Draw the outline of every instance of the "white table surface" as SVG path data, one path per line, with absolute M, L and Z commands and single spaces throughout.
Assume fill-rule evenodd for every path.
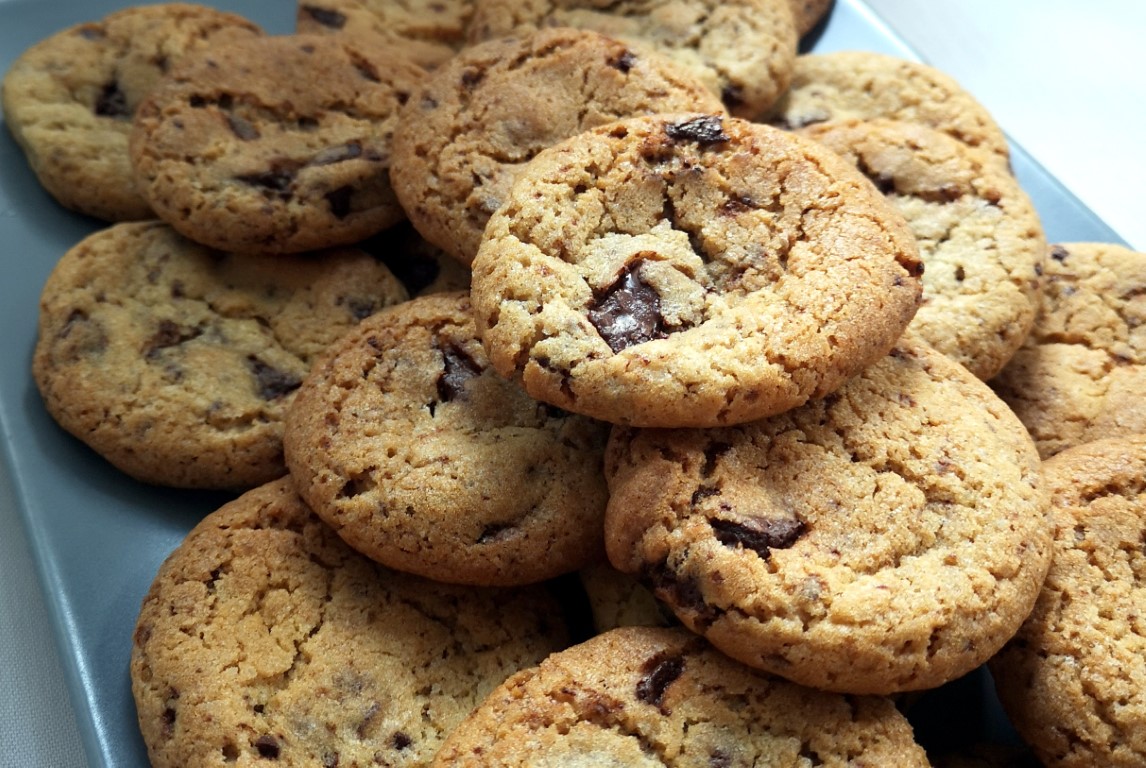
M 951 0 L 868 0 L 869 4 L 925 60 L 952 75 L 990 110 L 1007 133 L 1112 227 L 1136 250 L 1146 250 L 1146 217 L 1138 181 L 1146 175 L 1146 57 L 1146 4 L 1138 0 Z M 26 536 L 0 472 L 0 767 L 86 768 L 80 742 Z

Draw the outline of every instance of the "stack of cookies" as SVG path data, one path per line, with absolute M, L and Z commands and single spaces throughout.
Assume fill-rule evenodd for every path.
M 830 4 L 776 0 L 586 3 L 446 1 L 417 10 L 385 0 L 328 0 L 299 4 L 296 34 L 272 36 L 238 16 L 181 3 L 127 9 L 41 41 L 4 77 L 4 117 L 46 189 L 64 206 L 108 223 L 63 255 L 44 288 L 32 374 L 52 417 L 130 478 L 162 486 L 232 490 L 236 498 L 205 517 L 165 562 L 141 606 L 130 669 L 141 730 L 154 765 L 427 765 L 924 765 L 959 761 L 916 744 L 908 717 L 913 699 L 990 663 L 1018 732 L 1045 765 L 1141 764 L 1146 757 L 1146 632 L 1140 619 L 1144 565 L 1146 335 L 1146 257 L 1115 244 L 1047 244 L 1032 204 L 1009 170 L 1007 142 L 987 112 L 951 79 L 927 66 L 874 53 L 797 54 L 797 42 L 828 14 Z M 60 125 L 82 126 L 90 140 L 61 148 Z

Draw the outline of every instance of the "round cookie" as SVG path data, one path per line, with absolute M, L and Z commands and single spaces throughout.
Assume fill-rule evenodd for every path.
M 919 254 L 905 221 L 856 169 L 816 143 L 770 127 L 715 115 L 678 114 L 629 119 L 595 129 L 540 153 L 520 175 L 505 203 L 491 218 L 474 264 L 471 291 L 478 331 L 495 367 L 541 401 L 614 423 L 642 426 L 714 426 L 738 423 L 777 413 L 828 393 L 887 352 L 914 315 L 921 294 Z
M 1042 307 L 1030 334 L 1004 370 L 991 381 L 993 387 L 1029 429 L 1043 458 L 1047 458 L 1068 447 L 1103 438 L 1146 432 L 1146 255 L 1114 243 L 1069 243 L 1052 246 L 1045 267 Z
M 730 114 L 752 120 L 767 110 L 787 88 L 796 53 L 797 35 L 788 0 L 657 0 L 648 1 L 622 0 L 604 4 L 587 0 L 474 0 L 474 11 L 469 28 L 470 40 L 476 42 L 549 25 L 593 29 L 638 48 L 647 47 L 669 56 L 693 72 L 715 94 L 719 96 Z
M 351 249 L 288 257 L 257 257 L 219 253 L 191 243 L 160 222 L 121 223 L 87 237 L 63 256 L 43 287 L 32 372 L 49 412 L 61 425 L 123 471 L 140 480 L 161 485 L 209 488 L 249 488 L 285 473 L 281 444 L 283 412 L 317 354 L 369 313 L 407 298 L 403 287 L 384 266 L 363 252 Z
M 687 626 L 744 663 L 813 687 L 844 692 L 886 694 L 937 687 L 981 665 L 1013 635 L 1035 601 L 1052 552 L 1038 456 L 1022 425 L 985 384 L 908 332 L 891 353 L 832 395 L 776 417 L 736 427 L 710 430 L 650 430 L 614 428 L 605 457 L 610 496 L 606 517 L 608 557 L 619 570 L 638 574 Z
M 107 221 L 123 221 L 153 218 L 150 207 L 135 187 L 128 149 L 132 117 L 139 103 L 166 71 L 184 55 L 220 40 L 261 35 L 259 27 L 239 16 L 194 4 L 167 3 L 126 8 L 96 21 L 73 26 L 44 39 L 22 53 L 4 74 L 2 96 L 4 120 L 42 185 L 63 207 Z
M 1047 768 L 1128 767 L 1146 765 L 1146 629 L 1142 614 L 1146 594 L 1146 434 L 1091 442 L 1065 450 L 1044 462 L 1044 474 L 1051 493 L 1055 534 L 1053 562 L 1035 607 L 1013 640 L 990 663 L 1001 703 L 1019 733 Z
M 537 403 L 490 367 L 474 329 L 466 293 L 426 295 L 373 315 L 331 348 L 304 382 L 288 414 L 284 439 L 286 461 L 302 497 L 353 547 L 387 566 L 446 582 L 502 586 L 535 582 L 573 571 L 603 554 L 602 524 L 607 495 L 601 467 L 608 426 Z
M 436 68 L 453 56 L 466 43 L 466 30 L 472 11 L 472 0 L 357 0 L 300 0 L 297 7 L 296 32 L 309 34 L 370 35 L 405 45 L 405 53 L 409 59 L 428 69 Z
M 653 52 L 637 52 L 618 41 L 589 30 L 558 28 L 482 43 L 462 51 L 453 60 L 432 74 L 402 109 L 393 140 L 392 184 L 416 229 L 465 265 L 472 263 L 490 215 L 500 206 L 521 167 L 541 150 L 591 128 L 626 117 L 664 112 L 722 112 L 722 104 L 689 71 Z
M 1024 341 L 1037 315 L 1041 294 L 1041 279 L 1047 248 L 1040 220 L 1026 193 L 1011 174 L 973 149 L 941 132 L 920 124 L 886 119 L 833 121 L 801 129 L 802 134 L 818 141 L 856 165 L 906 218 L 916 239 L 924 265 L 922 303 L 911 325 L 926 341 L 985 380 L 998 373 Z
M 687 630 L 639 627 L 614 630 L 550 656 L 538 666 L 512 675 L 454 730 L 431 765 L 435 767 L 598 766 L 709 768 L 716 766 L 823 766 L 827 768 L 861 765 L 892 767 L 928 766 L 924 752 L 914 741 L 910 725 L 887 698 L 847 696 L 812 690 L 750 670 L 717 652 Z
M 774 106 L 764 120 L 782 128 L 793 129 L 831 120 L 885 118 L 920 123 L 937 129 L 972 147 L 983 150 L 1005 167 L 1009 167 L 1009 147 L 1005 136 L 988 111 L 950 76 L 928 65 L 886 54 L 864 51 L 839 51 L 829 53 L 800 55 L 795 61 L 789 90 Z
M 191 768 L 222 765 L 329 766 L 426 766 L 449 731 L 511 673 L 536 664 L 568 643 L 556 603 L 543 589 L 481 590 L 439 584 L 386 570 L 351 550 L 300 501 L 286 478 L 255 489 L 207 516 L 164 562 L 142 604 L 133 636 L 130 673 L 140 729 L 154 768 Z
M 187 237 L 221 250 L 270 254 L 291 253 L 354 243 L 406 218 L 389 183 L 390 142 L 398 110 L 424 75 L 423 70 L 400 57 L 400 50 L 363 37 L 289 35 L 234 41 L 183 60 L 138 108 L 129 145 L 138 186 L 157 214 Z

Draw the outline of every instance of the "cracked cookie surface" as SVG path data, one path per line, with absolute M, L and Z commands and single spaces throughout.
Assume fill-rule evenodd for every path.
M 607 494 L 601 467 L 608 426 L 537 402 L 492 370 L 474 330 L 468 295 L 456 293 L 424 296 L 369 317 L 325 354 L 301 387 L 288 413 L 284 440 L 287 463 L 303 497 L 352 546 L 385 565 L 443 581 L 487 585 L 526 584 L 570 572 L 603 554 L 602 525 Z
M 43 187 L 65 207 L 109 222 L 153 218 L 152 210 L 135 186 L 127 143 L 136 107 L 162 76 L 185 54 L 224 39 L 262 35 L 260 28 L 242 17 L 193 4 L 169 3 L 126 8 L 93 22 L 77 25 L 52 35 L 23 52 L 3 76 L 3 108 L 6 125 L 19 144 Z
M 1044 462 L 1044 472 L 1051 495 L 1051 513 L 1056 530 L 1053 561 L 1035 608 L 1014 638 L 989 664 L 1004 708 L 1019 733 L 1048 768 L 1127 767 L 1146 765 L 1146 630 L 1141 609 L 1146 603 L 1146 434 L 1095 441 L 1065 450 Z
M 639 53 L 620 42 L 591 30 L 547 29 L 469 47 L 429 77 L 403 108 L 394 137 L 391 176 L 396 192 L 416 229 L 465 265 L 472 263 L 489 216 L 501 205 L 517 173 L 537 152 L 583 131 L 625 117 L 663 112 L 722 111 L 721 102 L 687 71 L 656 53 Z
M 536 664 L 569 642 L 554 599 L 542 588 L 483 590 L 439 584 L 385 569 L 350 549 L 300 501 L 287 477 L 251 491 L 205 517 L 164 562 L 142 604 L 133 637 L 130 674 L 140 727 L 154 768 L 232 765 L 426 767 L 447 733 L 511 673 Z
M 1049 563 L 1051 534 L 1037 453 L 1021 424 L 985 384 L 908 332 L 892 352 L 832 395 L 775 417 L 735 427 L 709 430 L 613 429 L 606 455 L 610 499 L 605 518 L 609 559 L 619 570 L 640 575 L 689 627 L 744 663 L 814 687 L 856 693 L 887 693 L 932 688 L 974 669 L 1003 645 L 1030 611 Z
M 354 243 L 406 218 L 389 182 L 390 143 L 399 108 L 424 75 L 424 70 L 402 58 L 401 50 L 361 37 L 286 35 L 231 42 L 183 59 L 138 108 L 129 144 L 137 185 L 157 214 L 190 239 L 224 250 L 258 253 L 290 253 Z
M 1146 254 L 1112 243 L 1060 243 L 1052 246 L 1045 264 L 1044 285 L 1041 310 L 1026 341 L 991 384 L 1029 429 L 1044 460 L 1068 447 L 1108 437 L 1146 433 Z
M 350 248 L 289 257 L 257 257 L 222 253 L 194 244 L 159 222 L 120 223 L 84 239 L 62 257 L 42 290 L 38 338 L 31 369 L 47 408 L 57 422 L 125 472 L 145 482 L 182 487 L 248 488 L 286 473 L 281 446 L 283 413 L 317 354 L 365 316 L 382 307 L 405 300 L 407 292 L 387 269 L 365 253 Z
M 517 673 L 500 686 L 450 736 L 432 765 L 499 767 L 548 765 L 710 768 L 717 766 L 821 766 L 833 768 L 855 765 L 928 766 L 924 752 L 914 741 L 910 725 L 887 698 L 839 695 L 812 690 L 744 668 L 684 629 L 642 628 L 615 629 L 547 658 L 537 667 Z
M 790 88 L 765 117 L 765 121 L 789 130 L 832 120 L 886 118 L 919 123 L 935 128 L 974 148 L 981 149 L 1005 168 L 1009 163 L 1009 147 L 1005 136 L 986 108 L 947 74 L 923 63 L 865 50 L 799 55 L 794 65 Z
M 520 175 L 505 203 L 491 218 L 473 267 L 471 292 L 478 332 L 497 371 L 520 382 L 533 397 L 565 409 L 615 423 L 643 426 L 719 426 L 769 416 L 826 394 L 888 351 L 913 316 L 921 294 L 919 253 L 904 220 L 857 170 L 818 144 L 776 129 L 718 115 L 679 114 L 630 119 L 598 128 L 541 152 Z
M 724 104 L 729 113 L 751 120 L 766 111 L 786 89 L 796 54 L 796 30 L 788 0 L 625 0 L 605 4 L 583 0 L 476 0 L 468 35 L 474 42 L 547 26 L 563 26 L 595 30 L 637 47 L 648 47 L 673 59 L 694 73 Z
M 939 131 L 920 124 L 886 119 L 832 121 L 802 129 L 803 135 L 820 142 L 857 166 L 904 216 L 914 234 L 924 266 L 923 302 L 910 326 L 934 347 L 956 360 L 985 381 L 998 373 L 1024 341 L 1037 315 L 1042 289 L 1041 280 L 1047 248 L 1041 223 L 1026 193 L 1011 174 L 964 144 Z

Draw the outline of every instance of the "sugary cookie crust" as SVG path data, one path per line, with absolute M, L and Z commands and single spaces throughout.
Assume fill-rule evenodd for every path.
M 593 130 L 540 153 L 519 177 L 504 205 L 492 216 L 473 266 L 472 294 L 477 330 L 497 371 L 520 382 L 537 399 L 609 422 L 645 426 L 712 426 L 736 423 L 777 413 L 834 390 L 864 366 L 884 355 L 916 312 L 922 265 L 906 223 L 860 173 L 818 144 L 770 127 L 715 115 L 662 115 L 623 121 Z
M 1049 562 L 1051 534 L 1037 453 L 1021 425 L 992 392 L 969 372 L 908 334 L 887 356 L 832 395 L 776 417 L 722 430 L 614 429 L 605 459 L 610 495 L 605 524 L 609 559 L 622 571 L 639 574 L 685 623 L 725 652 L 748 664 L 813 687 L 857 693 L 885 693 L 931 688 L 969 672 L 992 655 L 1014 633 L 1033 604 Z

